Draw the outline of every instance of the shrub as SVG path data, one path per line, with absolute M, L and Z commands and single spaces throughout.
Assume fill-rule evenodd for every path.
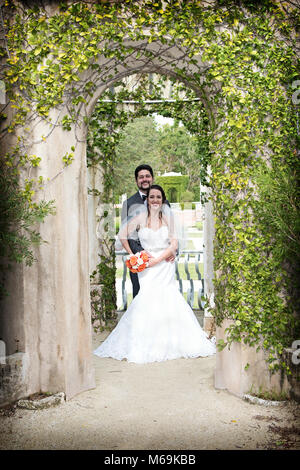
M 181 196 L 181 201 L 184 202 L 192 202 L 194 198 L 194 196 L 193 192 L 187 190 L 183 192 Z
M 30 202 L 24 197 L 24 193 L 19 186 L 18 169 L 7 165 L 5 159 L 1 159 L 0 162 L 0 267 L 0 299 L 9 293 L 5 290 L 5 273 L 11 268 L 13 263 L 24 263 L 30 266 L 35 261 L 32 249 L 34 245 L 38 245 L 44 242 L 39 233 L 35 228 L 37 224 L 42 222 L 47 215 L 54 212 L 54 206 L 53 201 L 42 201 L 38 204 Z

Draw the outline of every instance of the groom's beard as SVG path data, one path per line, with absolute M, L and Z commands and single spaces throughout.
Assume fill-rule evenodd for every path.
M 139 190 L 144 191 L 149 189 L 151 185 L 151 183 L 147 182 L 144 183 L 140 184 L 139 183 L 138 188 Z

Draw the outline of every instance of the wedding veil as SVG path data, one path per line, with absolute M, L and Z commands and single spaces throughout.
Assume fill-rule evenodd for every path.
M 119 231 L 116 237 L 115 246 L 116 250 L 119 251 L 124 250 L 121 240 L 124 239 L 139 240 L 139 230 L 142 228 L 147 226 L 148 211 L 146 206 L 142 204 L 137 204 L 130 207 L 128 213 L 128 217 L 122 221 Z M 178 253 L 186 247 L 186 236 L 183 221 L 183 215 L 182 211 L 172 209 L 168 204 L 164 203 L 161 208 L 162 214 L 162 223 L 168 226 L 169 232 L 169 239 L 177 239 L 178 243 Z

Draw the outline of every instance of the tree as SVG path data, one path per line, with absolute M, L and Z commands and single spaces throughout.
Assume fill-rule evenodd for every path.
M 194 192 L 194 198 L 199 198 L 199 158 L 197 137 L 189 133 L 184 126 L 180 126 L 178 121 L 175 120 L 173 125 L 171 126 L 167 124 L 162 127 L 159 132 L 159 149 L 161 164 L 160 169 L 165 172 L 181 172 L 181 173 L 189 176 L 188 190 Z
M 159 136 L 153 116 L 146 116 L 138 118 L 128 124 L 123 130 L 121 139 L 116 151 L 115 180 L 115 197 L 125 193 L 129 196 L 133 194 L 136 190 L 136 185 L 134 175 L 134 171 L 137 166 L 144 163 L 151 165 L 155 175 L 159 170 L 159 162 L 158 139 Z
M 182 125 L 175 119 L 173 125 L 166 124 L 160 127 L 158 127 L 153 116 L 149 115 L 144 117 L 138 118 L 128 124 L 124 129 L 116 151 L 117 159 L 115 169 L 115 196 L 116 200 L 124 193 L 131 196 L 136 190 L 136 186 L 134 178 L 134 171 L 137 166 L 142 163 L 146 163 L 151 165 L 155 175 L 167 172 L 179 172 L 189 176 L 188 190 L 194 193 L 193 200 L 199 200 L 199 152 L 207 152 L 206 137 L 204 135 L 202 141 L 199 136 L 193 135 Z

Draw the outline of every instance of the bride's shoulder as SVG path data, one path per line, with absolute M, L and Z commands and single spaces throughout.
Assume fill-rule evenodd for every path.
M 164 213 L 162 216 L 162 224 L 168 226 L 169 226 L 169 219 Z

